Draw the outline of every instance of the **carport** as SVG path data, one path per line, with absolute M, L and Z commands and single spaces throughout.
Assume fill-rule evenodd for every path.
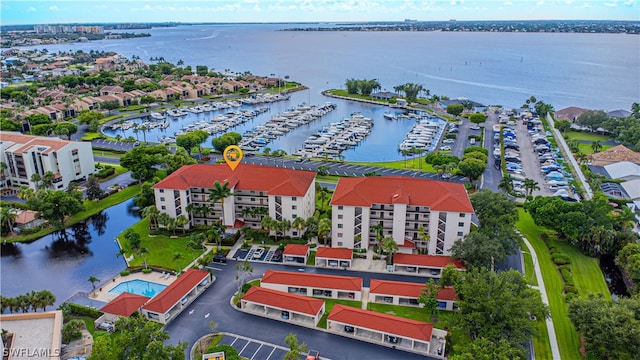
M 318 247 L 316 252 L 315 265 L 319 267 L 338 268 L 347 269 L 351 268 L 352 260 L 353 250 L 345 248 Z
M 305 265 L 308 258 L 309 252 L 309 246 L 305 245 L 295 244 L 287 244 L 283 252 L 283 263 L 286 265 Z
M 241 309 L 248 313 L 281 321 L 293 323 L 299 325 L 310 327 L 315 327 L 324 313 L 325 306 L 325 302 L 322 300 L 288 293 L 256 286 L 252 286 L 241 299 Z
M 394 271 L 402 273 L 417 274 L 436 278 L 440 278 L 443 268 L 450 264 L 456 268 L 461 270 L 465 269 L 463 263 L 458 259 L 446 256 L 424 255 L 398 253 L 394 255 Z

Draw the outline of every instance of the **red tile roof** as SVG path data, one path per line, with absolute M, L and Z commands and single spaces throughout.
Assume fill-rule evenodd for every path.
M 328 289 L 333 289 L 355 291 L 362 291 L 362 278 L 356 277 L 341 276 L 317 274 L 310 274 L 294 272 L 283 271 L 267 270 L 262 277 L 261 283 L 269 283 L 286 285 L 301 286 Z
M 618 145 L 604 151 L 592 154 L 590 157 L 594 165 L 607 164 L 619 162 L 624 161 L 628 161 L 640 165 L 640 153 L 631 150 L 623 145 Z
M 249 164 L 239 164 L 235 171 L 231 170 L 227 164 L 208 165 L 204 164 L 185 165 L 152 187 L 154 188 L 177 189 L 185 190 L 191 188 L 213 188 L 216 181 L 222 184 L 229 180 L 229 186 L 239 190 L 267 191 L 269 195 L 304 196 L 313 184 L 315 177 L 315 172 L 296 170 Z
M 385 280 L 371 279 L 370 284 L 370 293 L 389 295 L 396 295 L 400 296 L 413 297 L 418 298 L 421 294 L 422 290 L 426 288 L 425 284 L 417 283 L 404 282 Z M 446 287 L 439 291 L 436 297 L 439 300 L 454 300 L 456 295 L 455 290 L 451 287 Z
M 369 207 L 373 204 L 393 204 L 398 203 L 416 206 L 427 206 L 433 210 L 471 213 L 474 211 L 463 184 L 405 177 L 374 177 L 340 178 L 331 201 L 331 205 L 363 206 Z
M 36 211 L 28 210 L 24 210 L 22 211 L 16 215 L 15 221 L 17 224 L 24 225 L 29 223 L 35 220 L 37 216 L 37 212 Z
M 163 314 L 168 311 L 203 280 L 209 277 L 210 275 L 208 271 L 202 270 L 189 269 L 176 280 L 146 304 L 143 308 L 147 310 Z
M 253 302 L 279 308 L 285 309 L 296 312 L 316 316 L 324 305 L 323 300 L 313 298 L 279 291 L 261 287 L 253 286 L 246 293 L 242 298 L 242 299 Z
M 287 244 L 283 252 L 283 255 L 296 256 L 305 256 L 307 255 L 309 250 L 309 246 L 307 245 L 295 244 Z
M 114 299 L 101 308 L 100 311 L 111 314 L 127 317 L 131 315 L 135 312 L 139 310 L 150 298 L 145 296 L 129 293 L 127 292 L 123 292 Z
M 65 146 L 70 144 L 72 142 L 60 139 L 37 136 L 24 135 L 19 133 L 11 132 L 0 132 L 0 142 L 11 142 L 22 145 L 22 146 L 13 150 L 13 152 L 19 153 L 23 153 L 35 147 L 44 147 L 48 148 L 42 153 L 48 153 L 59 150 Z
M 411 265 L 427 267 L 436 267 L 441 268 L 446 266 L 449 264 L 453 264 L 457 268 L 464 268 L 464 264 L 458 259 L 446 256 L 424 255 L 412 254 L 396 253 L 393 258 L 394 264 L 399 265 Z
M 316 258 L 322 258 L 341 259 L 352 260 L 353 249 L 343 248 L 321 247 L 317 247 Z
M 386 314 L 360 309 L 339 304 L 336 304 L 328 316 L 328 320 L 334 321 L 359 327 L 382 332 L 388 334 L 429 342 L 430 342 L 433 328 L 432 324 Z

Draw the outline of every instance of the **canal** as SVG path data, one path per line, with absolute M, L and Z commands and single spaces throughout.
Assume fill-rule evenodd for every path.
M 79 291 L 89 292 L 93 288 L 88 280 L 90 276 L 95 276 L 103 282 L 107 281 L 126 267 L 124 259 L 115 255 L 119 250 L 115 238 L 118 234 L 138 221 L 140 217 L 133 209 L 133 200 L 129 200 L 112 207 L 82 222 L 61 231 L 48 235 L 29 243 L 1 244 L 0 271 L 0 293 L 4 296 L 14 296 L 32 291 L 47 289 L 53 292 L 57 299 L 56 306 Z

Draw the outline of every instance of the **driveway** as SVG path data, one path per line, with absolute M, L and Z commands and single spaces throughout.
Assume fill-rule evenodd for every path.
M 202 336 L 210 332 L 210 320 L 217 324 L 216 330 L 250 337 L 256 340 L 285 347 L 284 338 L 292 331 L 300 342 L 305 342 L 309 348 L 320 351 L 323 357 L 334 359 L 385 359 L 423 360 L 429 358 L 424 356 L 392 349 L 359 341 L 313 329 L 296 326 L 275 320 L 259 317 L 235 310 L 230 303 L 231 298 L 238 288 L 236 280 L 235 261 L 229 259 L 227 264 L 211 264 L 216 281 L 196 300 L 165 328 L 171 336 L 167 343 L 176 344 L 182 340 L 189 344 L 188 349 Z M 338 270 L 307 268 L 305 272 L 341 275 L 358 276 L 363 278 L 363 285 L 368 286 L 371 278 L 405 281 L 423 283 L 427 280 L 423 277 L 404 276 L 391 273 L 347 272 Z M 254 270 L 252 278 L 258 278 L 268 269 L 295 271 L 296 267 L 263 263 L 250 263 Z M 259 350 L 253 344 L 243 350 L 248 353 L 251 349 Z

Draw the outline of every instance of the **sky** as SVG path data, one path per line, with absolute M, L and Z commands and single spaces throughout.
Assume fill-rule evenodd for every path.
M 41 1 L 19 0 L 0 0 L 0 25 L 111 22 L 319 22 L 398 21 L 413 19 L 420 21 L 459 20 L 619 20 L 640 20 L 640 0 L 53 0 Z

